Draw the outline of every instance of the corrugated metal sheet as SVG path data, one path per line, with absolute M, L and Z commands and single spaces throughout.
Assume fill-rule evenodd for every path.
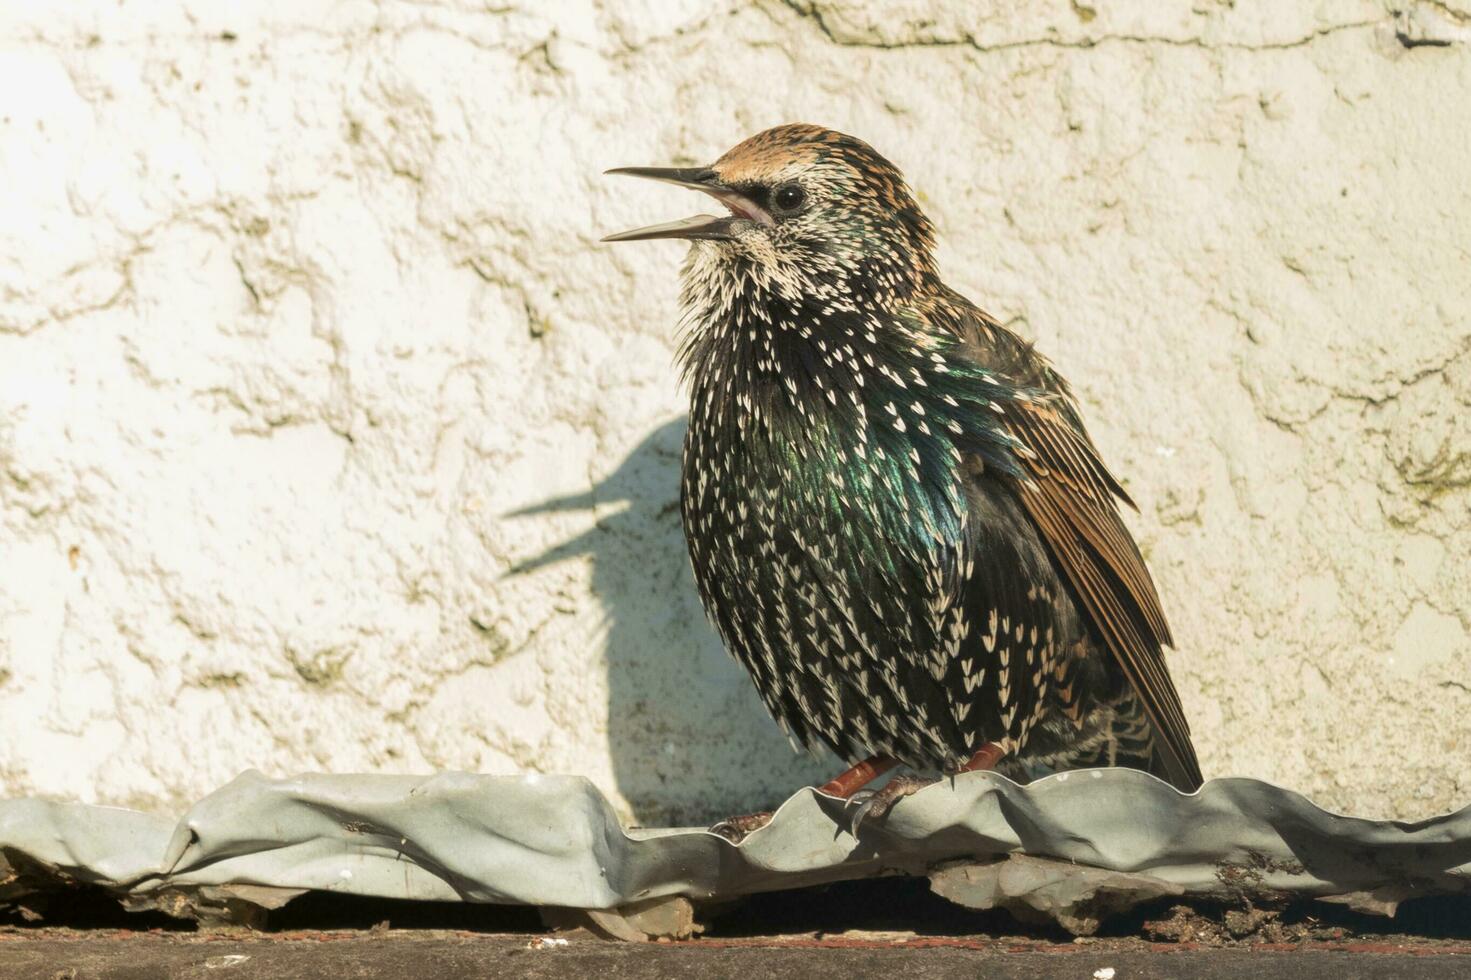
M 1150 776 L 1125 769 L 1058 774 L 1023 787 L 993 773 L 969 773 L 925 789 L 851 836 L 844 803 L 803 788 L 784 804 L 769 825 L 736 846 L 701 829 L 624 830 L 602 795 L 585 779 L 574 777 L 308 775 L 278 781 L 249 772 L 199 802 L 180 820 L 112 808 L 25 800 L 0 802 L 0 904 L 76 881 L 102 887 L 129 905 L 197 915 L 231 906 L 271 907 L 308 889 L 392 898 L 647 911 L 663 898 L 711 899 L 895 872 L 930 876 L 938 893 L 973 907 L 1031 908 L 1086 933 L 1102 915 L 1158 895 L 1317 897 L 1388 913 L 1406 897 L 1462 892 L 1471 884 L 1471 808 L 1414 823 L 1368 820 L 1328 813 L 1296 793 L 1252 779 L 1217 779 L 1189 796 Z

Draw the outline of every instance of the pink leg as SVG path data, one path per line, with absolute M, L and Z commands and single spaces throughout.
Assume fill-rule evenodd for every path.
M 987 742 L 976 752 L 968 762 L 959 768 L 956 772 L 981 771 L 988 771 L 993 769 L 1006 754 L 1004 750 L 994 742 Z
M 818 788 L 818 792 L 830 796 L 846 799 L 897 765 L 897 761 L 888 756 L 876 755 L 856 764 Z M 712 826 L 710 830 L 737 844 L 751 833 L 767 825 L 773 816 L 769 811 L 731 817 Z
M 884 817 L 898 800 L 936 782 L 935 778 L 925 778 L 910 776 L 899 776 L 892 779 L 880 790 L 862 795 L 867 797 L 862 803 L 852 822 L 852 832 L 855 837 L 862 822 L 867 819 Z M 987 742 L 964 764 L 956 772 L 992 770 L 1007 753 L 995 743 Z
M 875 755 L 856 764 L 819 788 L 818 792 L 829 796 L 847 798 L 897 765 L 897 760 L 885 755 Z

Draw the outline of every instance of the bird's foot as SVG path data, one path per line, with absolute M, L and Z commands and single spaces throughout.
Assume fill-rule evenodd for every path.
M 733 844 L 740 844 L 748 835 L 770 823 L 774 814 L 768 811 L 733 816 L 710 826 L 709 831 L 721 836 Z
M 879 790 L 866 790 L 858 792 L 849 797 L 849 803 L 856 806 L 850 825 L 850 833 L 856 838 L 863 821 L 870 819 L 883 819 L 897 801 L 939 781 L 938 778 L 899 775 L 893 778 Z

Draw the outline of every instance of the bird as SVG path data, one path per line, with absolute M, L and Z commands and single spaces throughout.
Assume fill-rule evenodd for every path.
M 1203 782 L 1190 730 L 1163 652 L 1174 643 L 1154 581 L 1119 511 L 1132 499 L 1099 457 L 1069 383 L 1031 344 L 943 282 L 937 264 L 935 230 L 899 169 L 866 142 L 822 126 L 787 123 L 746 138 L 705 167 L 619 167 L 606 173 L 667 182 L 711 196 L 725 210 L 607 236 L 605 242 L 683 239 L 691 243 L 681 271 L 678 363 L 691 400 L 681 468 L 680 508 L 691 566 L 704 608 L 724 644 L 749 674 L 763 703 L 796 746 L 831 750 L 851 767 L 819 789 L 858 804 L 858 821 L 883 817 L 897 801 L 945 774 L 991 769 L 1024 781 L 1031 773 L 1121 765 L 1153 773 L 1188 794 Z M 770 820 L 769 812 L 723 820 L 712 829 L 736 842 Z M 909 770 L 875 791 L 869 785 L 901 764 Z

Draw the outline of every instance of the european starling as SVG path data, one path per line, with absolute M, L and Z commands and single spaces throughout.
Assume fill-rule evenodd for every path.
M 727 647 L 749 672 L 768 710 L 797 743 L 826 746 L 855 766 L 822 788 L 847 797 L 897 763 L 925 772 L 998 767 L 1012 774 L 1100 765 L 1127 765 L 1155 773 L 1187 792 L 1202 782 L 1189 730 L 1161 650 L 1172 641 L 1154 584 L 1116 506 L 1130 498 L 1100 460 L 1066 381 L 1027 343 L 942 282 L 934 262 L 934 231 L 896 167 L 861 140 L 813 125 L 784 125 L 750 137 L 704 168 L 621 168 L 609 172 L 661 180 L 705 192 L 729 210 L 609 236 L 606 241 L 678 238 L 693 241 L 683 271 L 684 334 L 678 355 L 692 401 L 683 457 L 681 508 L 694 576 L 706 610 Z M 922 782 L 896 779 L 864 809 L 878 813 Z M 761 823 L 758 815 L 732 825 L 737 834 Z

